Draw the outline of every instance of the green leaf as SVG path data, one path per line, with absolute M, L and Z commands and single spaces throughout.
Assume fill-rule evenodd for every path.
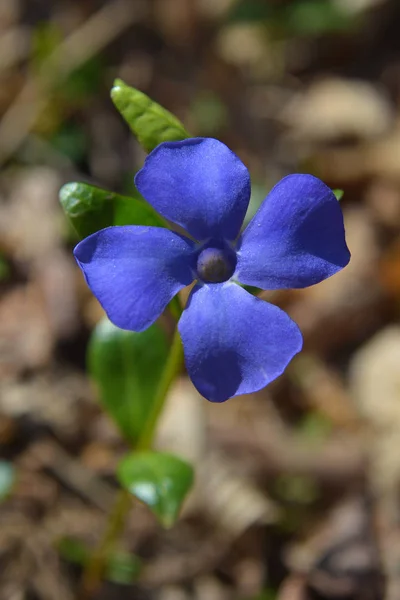
M 0 501 L 5 499 L 10 493 L 14 484 L 15 480 L 15 472 L 14 468 L 11 463 L 6 461 L 0 460 Z
M 104 318 L 93 331 L 88 348 L 88 360 L 89 372 L 99 387 L 100 400 L 105 409 L 110 415 L 128 441 L 135 444 L 145 424 L 153 406 L 154 397 L 168 354 L 168 344 L 164 332 L 155 324 L 145 331 L 141 333 L 122 330 L 113 325 L 108 319 Z
M 11 274 L 11 269 L 10 265 L 4 256 L 0 253 L 0 282 L 6 281 L 10 278 Z
M 266 589 L 258 595 L 252 598 L 251 600 L 276 600 L 277 596 L 277 594 L 274 590 L 270 589 Z
M 215 136 L 221 129 L 227 125 L 228 118 L 227 113 L 227 109 L 225 105 L 217 95 L 210 91 L 205 91 L 196 95 L 190 108 L 191 116 L 196 125 L 196 131 L 202 135 Z
M 141 569 L 141 560 L 135 555 L 125 552 L 118 551 L 110 554 L 106 559 L 105 578 L 113 583 L 124 584 L 130 584 L 137 580 Z M 91 549 L 80 540 L 72 538 L 66 537 L 60 540 L 58 544 L 58 549 L 61 556 L 67 561 L 85 567 L 89 562 L 91 555 Z
M 332 430 L 332 423 L 323 415 L 315 411 L 304 414 L 305 415 L 299 422 L 296 428 L 297 435 L 306 442 L 317 445 L 323 443 L 328 437 Z
M 104 71 L 104 66 L 100 56 L 97 55 L 82 64 L 71 72 L 67 79 L 61 83 L 58 87 L 64 101 L 70 106 L 79 105 L 83 103 L 88 104 L 89 98 L 95 94 L 100 87 Z
M 164 227 L 165 223 L 150 206 L 142 198 L 122 196 L 85 183 L 71 182 L 62 187 L 59 195 L 61 204 L 66 214 L 69 218 L 80 237 L 85 237 L 99 230 L 112 225 L 143 225 Z
M 106 578 L 110 581 L 120 584 L 129 585 L 138 579 L 141 569 L 141 561 L 137 556 L 124 552 L 116 552 L 111 556 L 109 557 L 106 570 Z
M 321 35 L 332 32 L 342 31 L 350 28 L 354 26 L 355 18 L 350 16 L 350 11 L 346 11 L 341 8 L 338 3 L 328 0 L 321 2 L 321 0 L 298 0 L 298 1 L 288 5 L 284 13 L 284 23 L 287 28 L 298 35 Z
M 301 504 L 309 504 L 316 501 L 319 495 L 319 492 L 317 484 L 313 478 L 307 475 L 298 475 L 287 473 L 279 476 L 275 483 L 275 490 L 279 497 L 286 501 Z
M 344 191 L 340 189 L 336 189 L 332 190 L 337 200 L 340 201 L 342 198 L 344 194 Z
M 88 149 L 88 142 L 86 134 L 80 126 L 66 122 L 60 126 L 54 134 L 49 139 L 50 144 L 59 152 L 65 155 L 73 161 L 76 162 L 83 160 L 87 153 Z
M 276 9 L 268 3 L 264 3 L 257 0 L 242 0 L 234 3 L 228 14 L 228 21 L 239 22 L 257 22 L 267 20 L 274 16 Z
M 149 152 L 162 142 L 182 140 L 190 137 L 183 125 L 174 115 L 152 100 L 146 95 L 138 90 L 129 86 L 117 78 L 111 91 L 111 97 L 115 105 L 144 149 Z
M 73 563 L 81 565 L 85 565 L 88 561 L 90 557 L 90 551 L 89 547 L 80 540 L 75 539 L 73 538 L 65 537 L 58 541 L 58 550 L 61 556 L 66 560 Z
M 122 486 L 149 507 L 164 527 L 171 527 L 176 520 L 182 504 L 192 485 L 194 477 L 192 466 L 171 454 L 147 451 L 129 455 L 122 460 L 118 469 L 118 477 Z
M 62 42 L 63 37 L 63 33 L 60 27 L 55 22 L 39 22 L 35 27 L 32 34 L 31 51 L 30 59 L 32 68 L 38 74 L 43 64 L 52 54 Z

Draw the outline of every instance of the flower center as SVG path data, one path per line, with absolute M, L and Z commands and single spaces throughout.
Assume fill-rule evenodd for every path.
M 228 280 L 233 275 L 236 264 L 236 258 L 235 254 L 232 250 L 209 247 L 202 250 L 199 255 L 197 261 L 197 273 L 199 278 L 206 283 L 220 283 Z

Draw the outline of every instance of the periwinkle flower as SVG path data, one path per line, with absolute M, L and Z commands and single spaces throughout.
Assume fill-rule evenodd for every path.
M 269 290 L 281 288 L 301 288 L 315 284 L 335 274 L 349 262 L 350 254 L 346 245 L 341 208 L 332 191 L 316 177 L 302 174 L 286 176 L 273 188 L 243 233 L 239 235 L 250 197 L 250 180 L 248 171 L 238 157 L 221 142 L 211 138 L 195 138 L 177 142 L 161 143 L 148 157 L 135 179 L 136 186 L 149 203 L 165 218 L 185 229 L 191 238 L 163 228 L 139 226 L 113 226 L 94 233 L 76 246 L 74 253 L 89 286 L 114 324 L 121 328 L 140 332 L 149 327 L 159 316 L 179 290 L 197 280 L 178 324 L 184 348 L 186 366 L 193 383 L 202 395 L 213 402 L 222 402 L 233 396 L 258 391 L 279 376 L 302 346 L 302 336 L 298 327 L 283 310 L 250 294 L 235 282 Z

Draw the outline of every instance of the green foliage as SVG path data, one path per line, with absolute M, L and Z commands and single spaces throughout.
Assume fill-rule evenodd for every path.
M 44 62 L 50 57 L 57 47 L 62 41 L 63 36 L 60 27 L 53 22 L 39 22 L 36 26 L 33 32 L 31 50 L 31 66 L 35 72 L 39 72 Z
M 147 451 L 126 456 L 121 462 L 118 469 L 118 477 L 122 486 L 149 507 L 164 527 L 171 527 L 178 517 L 178 513 L 185 498 L 192 485 L 194 477 L 192 466 L 171 454 Z
M 302 35 L 319 35 L 348 29 L 353 23 L 347 12 L 346 12 L 336 3 L 331 0 L 320 1 L 322 0 L 301 0 L 289 6 L 286 15 L 286 22 L 288 29 L 291 29 L 295 34 Z
M 261 2 L 258 0 L 240 0 L 234 4 L 228 16 L 228 20 L 235 22 L 254 22 L 263 21 L 270 18 L 274 15 L 276 10 L 273 5 L 267 2 Z
M 320 35 L 348 30 L 357 24 L 355 19 L 351 16 L 349 12 L 343 9 L 333 0 L 293 0 L 287 3 L 270 3 L 257 0 L 240 0 L 234 6 L 228 17 L 230 21 L 239 22 L 259 22 L 264 23 L 271 28 L 281 31 L 285 35 Z
M 65 212 L 80 237 L 85 237 L 99 230 L 112 225 L 143 225 L 164 227 L 166 222 L 143 199 L 135 189 L 131 198 L 126 196 L 105 190 L 85 183 L 72 182 L 64 185 L 60 192 L 60 201 Z M 163 141 L 181 140 L 190 136 L 176 117 L 141 92 L 128 86 L 120 80 L 116 80 L 111 95 L 115 105 L 125 119 L 145 150 L 150 151 Z M 79 158 L 81 148 L 81 144 L 76 145 L 77 139 L 75 135 L 64 135 L 56 138 L 54 143 L 69 155 L 73 155 L 76 149 Z
M 165 364 L 168 356 L 168 346 L 165 334 L 156 324 L 141 333 L 123 330 L 114 325 L 105 317 L 97 326 L 93 332 L 88 347 L 88 366 L 90 374 L 98 386 L 101 403 L 116 423 L 127 440 L 134 445 L 143 429 L 153 406 L 154 396 Z
M 140 560 L 137 556 L 124 552 L 118 551 L 111 554 L 107 557 L 105 571 L 105 578 L 109 581 L 115 583 L 128 585 L 137 580 L 141 569 L 141 564 Z M 88 564 L 91 554 L 91 549 L 81 541 L 76 539 L 66 537 L 61 540 L 58 545 L 58 549 L 62 558 L 70 562 L 84 567 Z
M 277 493 L 278 497 L 287 502 L 305 505 L 313 503 L 318 499 L 319 493 L 316 481 L 307 475 L 282 474 L 277 479 L 275 483 L 275 492 Z
M 64 38 L 62 28 L 54 22 L 41 22 L 34 28 L 30 61 L 32 70 L 39 76 L 51 77 L 51 88 L 56 94 L 54 100 L 58 103 L 65 104 L 68 111 L 75 105 L 80 105 L 99 89 L 104 69 L 101 58 L 96 56 L 81 64 L 69 74 L 66 79 L 60 78 L 56 63 L 49 64 L 49 61 L 62 43 Z
M 11 274 L 11 269 L 9 264 L 5 257 L 0 253 L 0 282 L 7 281 L 9 278 Z
M 85 237 L 101 229 L 111 225 L 133 225 L 164 226 L 164 222 L 157 214 L 150 205 L 140 198 L 123 196 L 85 183 L 72 182 L 63 186 L 60 191 L 60 201 L 63 208 L 80 237 Z
M 251 599 L 252 600 L 275 600 L 277 597 L 277 593 L 272 590 L 268 589 L 267 589 L 262 592 L 256 596 Z
M 148 153 L 162 142 L 169 141 L 183 140 L 190 137 L 182 124 L 174 115 L 152 100 L 146 95 L 138 90 L 127 85 L 121 80 L 117 79 L 114 83 L 111 93 L 111 97 L 116 107 L 126 121 L 139 142 Z
M 117 552 L 109 557 L 106 572 L 106 579 L 115 583 L 128 585 L 137 580 L 141 569 L 141 562 L 137 556 L 124 552 Z
M 67 104 L 81 106 L 88 102 L 89 98 L 96 94 L 100 87 L 104 70 L 104 67 L 100 56 L 95 56 L 81 65 L 71 72 L 66 82 L 59 86 L 59 91 L 62 93 L 63 99 Z
M 325 441 L 332 431 L 332 423 L 324 416 L 316 412 L 310 412 L 305 415 L 296 428 L 296 432 L 299 437 L 308 443 L 319 444 Z
M 244 227 L 248 224 L 254 216 L 260 207 L 267 195 L 267 189 L 265 184 L 254 181 L 251 187 L 251 195 L 247 211 L 245 216 L 244 223 Z
M 14 468 L 11 463 L 6 461 L 0 460 L 0 501 L 5 499 L 10 493 L 14 484 L 15 480 L 15 472 Z
M 87 137 L 83 129 L 74 123 L 67 121 L 60 126 L 50 138 L 49 141 L 54 148 L 59 152 L 63 154 L 75 162 L 82 161 L 86 156 L 88 149 L 88 142 Z
M 332 190 L 334 194 L 338 201 L 340 201 L 342 198 L 344 194 L 344 191 L 340 189 L 335 189 L 333 190 Z
M 72 538 L 66 537 L 61 539 L 58 543 L 58 550 L 61 556 L 66 560 L 76 564 L 83 565 L 86 563 L 90 555 L 90 550 L 82 541 Z
M 227 108 L 217 95 L 211 91 L 202 91 L 194 99 L 190 108 L 191 116 L 195 123 L 195 128 L 199 133 L 200 135 L 215 136 L 221 129 L 227 125 L 228 119 Z

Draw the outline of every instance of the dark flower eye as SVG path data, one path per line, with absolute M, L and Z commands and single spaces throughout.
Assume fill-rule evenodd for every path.
M 227 250 L 209 247 L 200 252 L 197 262 L 197 274 L 202 281 L 208 283 L 221 283 L 230 279 L 234 272 L 236 264 L 236 257 L 233 251 L 230 252 Z

